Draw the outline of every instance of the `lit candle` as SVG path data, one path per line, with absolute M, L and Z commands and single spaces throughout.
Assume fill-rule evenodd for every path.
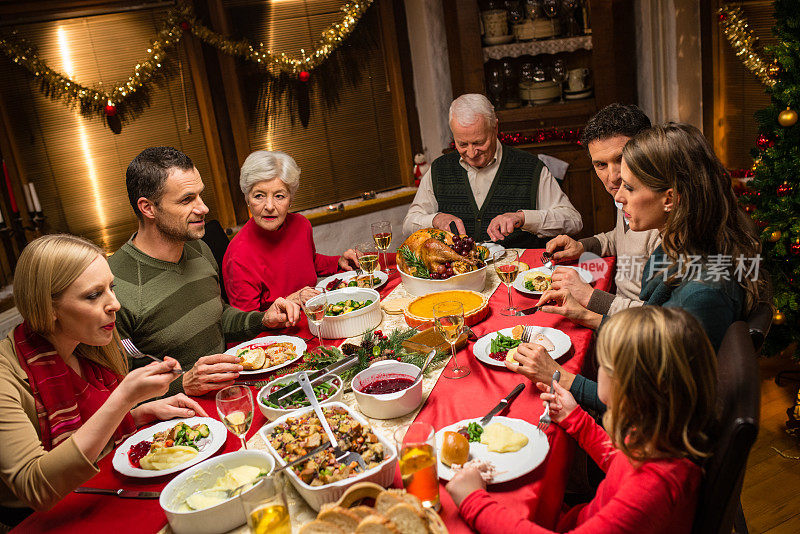
M 40 213 L 42 212 L 42 208 L 40 204 L 39 199 L 34 186 L 33 182 L 29 182 L 31 196 L 35 210 L 35 212 Z
M 9 199 L 12 212 L 17 213 L 19 212 L 13 191 L 11 183 L 7 169 L 4 159 L 2 163 L 3 168 L 4 176 L 7 188 L 9 195 Z
M 29 213 L 33 213 L 34 209 L 33 204 L 31 198 L 30 191 L 27 185 L 23 187 L 23 189 L 27 210 Z

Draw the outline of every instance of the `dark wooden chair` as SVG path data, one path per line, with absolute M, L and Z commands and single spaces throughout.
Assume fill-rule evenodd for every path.
M 740 504 L 740 497 L 748 455 L 757 435 L 759 420 L 760 392 L 759 368 L 757 362 L 757 350 L 753 347 L 748 322 L 737 321 L 729 327 L 718 352 L 718 400 L 720 408 L 720 417 L 713 455 L 704 462 L 704 474 L 693 531 L 698 534 L 729 534 L 733 532 L 748 532 Z
M 224 229 L 218 220 L 207 220 L 205 226 L 205 233 L 202 239 L 210 248 L 219 268 L 220 287 L 222 299 L 228 304 L 228 300 L 223 281 L 222 272 L 222 262 L 229 243 L 229 239 Z

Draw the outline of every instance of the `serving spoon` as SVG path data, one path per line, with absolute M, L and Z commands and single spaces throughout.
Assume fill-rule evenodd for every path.
M 423 365 L 412 383 L 409 387 L 409 389 L 417 384 L 417 383 L 423 376 L 425 371 L 434 358 L 437 352 L 434 348 L 428 353 L 425 361 Z

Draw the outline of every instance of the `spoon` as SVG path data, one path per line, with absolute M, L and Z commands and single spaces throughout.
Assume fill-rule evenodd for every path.
M 424 365 L 421 367 L 419 372 L 412 383 L 409 387 L 410 388 L 417 384 L 417 382 L 421 379 L 424 374 L 424 372 L 429 365 L 435 357 L 437 351 L 435 349 L 430 351 L 427 355 Z

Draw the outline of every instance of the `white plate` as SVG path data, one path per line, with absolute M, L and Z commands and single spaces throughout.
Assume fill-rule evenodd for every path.
M 491 242 L 485 242 L 478 244 L 485 247 L 488 249 L 488 255 L 487 262 L 491 262 L 492 257 L 495 253 L 500 252 L 506 250 L 503 246 L 497 243 L 489 241 Z
M 517 432 L 525 434 L 528 438 L 528 443 L 518 451 L 507 453 L 489 452 L 487 446 L 478 442 L 470 442 L 470 459 L 482 459 L 492 462 L 496 468 L 497 472 L 491 484 L 503 483 L 520 477 L 534 470 L 543 462 L 549 451 L 549 444 L 545 434 L 535 426 L 523 420 L 499 416 L 494 416 L 489 423 L 501 423 Z M 455 431 L 463 426 L 467 426 L 471 422 L 479 422 L 480 418 L 464 420 L 441 429 L 435 433 L 436 451 L 441 451 L 445 431 Z M 449 480 L 454 476 L 454 471 L 438 459 L 438 475 L 440 479 Z
M 293 336 L 281 336 L 271 336 L 256 338 L 252 340 L 241 343 L 225 351 L 224 354 L 231 355 L 236 355 L 238 349 L 249 347 L 265 347 L 272 344 L 289 342 L 294 345 L 297 357 L 280 364 L 270 367 L 254 370 L 244 370 L 239 373 L 241 375 L 247 375 L 258 374 L 268 372 L 285 367 L 295 362 L 300 359 L 307 347 L 306 343 L 301 338 Z
M 140 430 L 125 440 L 115 451 L 112 460 L 112 464 L 115 470 L 124 475 L 137 478 L 154 478 L 178 472 L 207 459 L 223 447 L 227 439 L 227 429 L 220 421 L 207 417 L 194 417 L 185 419 L 176 419 L 161 422 L 152 426 Z M 190 426 L 204 423 L 208 425 L 210 432 L 209 436 L 198 441 L 199 453 L 193 459 L 172 468 L 163 470 L 149 470 L 133 467 L 128 457 L 128 452 L 131 447 L 143 441 L 152 441 L 154 434 L 170 429 L 180 422 L 183 422 Z
M 553 270 L 548 269 L 544 267 L 537 267 L 518 274 L 512 285 L 517 290 L 522 293 L 530 295 L 541 295 L 542 291 L 531 291 L 525 287 L 525 274 L 535 272 L 539 272 L 548 275 L 552 275 Z M 565 266 L 557 265 L 556 267 L 563 267 L 575 270 L 584 282 L 591 284 L 593 280 L 592 274 L 588 271 L 580 267 L 572 266 Z
M 325 288 L 329 283 L 335 279 L 340 279 L 346 281 L 348 281 L 358 274 L 354 271 L 347 271 L 335 274 L 325 278 L 317 283 L 315 287 L 318 290 Z M 376 289 L 383 286 L 388 280 L 388 275 L 380 270 L 373 271 L 373 277 L 378 277 L 381 281 L 372 288 Z
M 489 365 L 506 368 L 504 362 L 496 360 L 490 357 L 491 341 L 500 333 L 510 337 L 513 328 L 507 328 L 490 333 L 483 336 L 476 341 L 472 348 L 473 353 L 478 360 Z M 547 327 L 533 326 L 534 334 L 542 333 L 552 341 L 555 346 L 553 350 L 548 352 L 551 357 L 555 360 L 564 355 L 571 348 L 571 340 L 567 334 L 560 330 Z

